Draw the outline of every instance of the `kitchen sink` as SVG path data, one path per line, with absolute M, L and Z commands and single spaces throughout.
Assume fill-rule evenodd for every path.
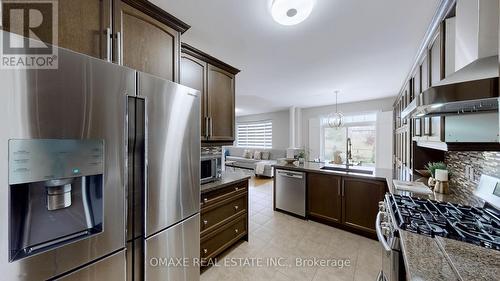
M 342 167 L 329 166 L 325 166 L 319 169 L 325 170 L 343 172 L 356 173 L 372 175 L 373 174 L 373 170 L 369 170 L 352 168 Z

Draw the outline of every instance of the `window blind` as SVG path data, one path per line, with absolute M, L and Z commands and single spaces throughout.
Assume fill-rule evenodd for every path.
M 272 121 L 261 121 L 263 122 L 241 123 L 237 124 L 237 146 L 240 147 L 266 148 L 272 148 Z

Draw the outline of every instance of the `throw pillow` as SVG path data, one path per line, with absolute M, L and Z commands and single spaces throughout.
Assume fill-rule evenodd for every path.
M 243 157 L 247 159 L 251 159 L 252 157 L 251 151 L 246 149 L 245 151 L 244 149 Z
M 261 156 L 262 153 L 259 151 L 255 151 L 253 157 L 253 159 L 257 160 L 261 160 L 262 159 Z
M 261 159 L 264 160 L 269 160 L 270 158 L 270 152 L 268 151 L 263 151 L 261 154 Z

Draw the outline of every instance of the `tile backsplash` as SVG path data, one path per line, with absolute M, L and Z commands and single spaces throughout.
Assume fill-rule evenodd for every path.
M 471 196 L 479 182 L 481 175 L 484 174 L 492 176 L 499 177 L 500 173 L 500 152 L 492 152 L 464 151 L 451 151 L 445 153 L 445 161 L 448 167 L 448 170 L 453 174 L 449 181 L 452 188 L 458 189 L 462 192 Z M 474 180 L 469 179 L 466 174 L 466 167 L 468 166 L 472 167 L 474 171 Z

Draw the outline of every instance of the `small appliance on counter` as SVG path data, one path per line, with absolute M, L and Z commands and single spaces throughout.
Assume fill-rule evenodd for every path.
M 201 175 L 200 173 L 201 180 L 201 184 L 203 184 L 215 181 L 221 178 L 222 174 L 222 147 L 218 146 L 212 147 L 201 147 L 201 157 L 200 161 L 201 167 Z

